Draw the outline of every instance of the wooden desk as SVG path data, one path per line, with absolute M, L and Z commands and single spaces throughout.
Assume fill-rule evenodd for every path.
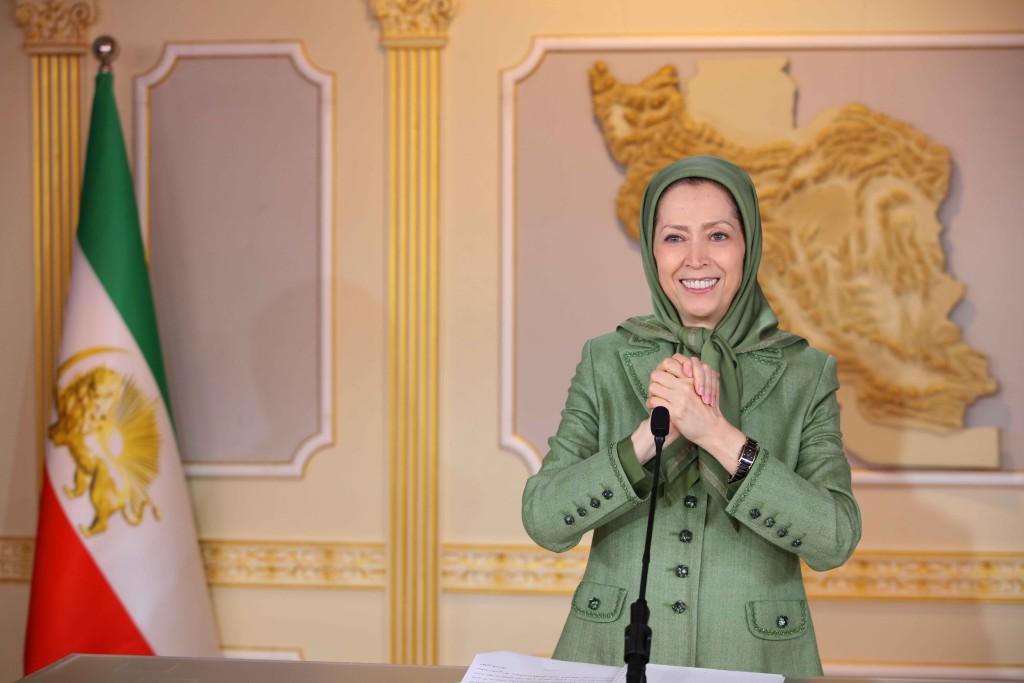
M 21 680 L 27 683 L 182 683 L 352 683 L 458 683 L 467 667 L 424 666 L 259 660 L 116 656 L 112 655 L 70 655 Z
M 112 655 L 71 655 L 21 680 L 26 683 L 321 683 L 458 683 L 466 671 L 465 667 L 256 660 L 118 656 Z M 786 679 L 787 683 L 897 683 L 910 679 L 797 677 Z M 951 683 L 932 679 L 913 679 L 913 683 Z

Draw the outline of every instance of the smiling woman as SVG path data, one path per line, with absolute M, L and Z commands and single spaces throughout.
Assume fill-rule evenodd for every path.
M 668 409 L 671 423 L 663 454 L 664 506 L 655 519 L 647 595 L 653 639 L 650 662 L 798 675 L 821 675 L 821 667 L 800 571 L 800 559 L 819 572 L 844 564 L 860 539 L 861 525 L 840 433 L 835 360 L 782 329 L 758 282 L 762 237 L 757 195 L 748 174 L 725 159 L 703 156 L 679 160 L 656 173 L 644 191 L 639 232 L 645 273 L 655 314 L 627 319 L 613 332 L 586 342 L 559 425 L 539 472 L 526 483 L 522 512 L 524 527 L 539 545 L 560 553 L 575 546 L 586 531 L 594 531 L 587 568 L 554 654 L 556 658 L 620 665 L 628 604 L 636 598 L 653 478 L 654 443 L 647 412 L 660 405 Z

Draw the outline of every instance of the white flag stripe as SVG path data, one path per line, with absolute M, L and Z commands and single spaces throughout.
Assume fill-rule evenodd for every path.
M 141 524 L 131 527 L 120 513 L 109 516 L 109 529 L 86 539 L 78 525 L 90 526 L 95 514 L 88 492 L 73 501 L 63 491 L 73 485 L 76 467 L 67 448 L 50 446 L 46 466 L 58 500 L 80 538 L 114 591 L 157 655 L 181 654 L 219 656 L 218 650 L 209 646 L 218 642 L 209 613 L 209 600 L 185 481 L 167 410 L 153 375 L 137 344 L 76 241 L 72 250 L 72 277 L 63 337 L 61 364 L 90 348 L 107 347 L 124 350 L 80 357 L 58 377 L 58 386 L 65 386 L 76 374 L 102 364 L 126 378 L 131 378 L 147 398 L 154 400 L 160 439 L 159 473 L 147 490 L 161 518 L 156 521 L 151 506 L 146 506 Z

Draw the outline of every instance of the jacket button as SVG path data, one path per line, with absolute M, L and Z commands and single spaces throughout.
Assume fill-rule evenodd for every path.
M 775 519 L 772 517 L 768 517 L 765 521 L 764 523 L 766 527 L 773 527 L 775 524 Z
M 688 571 L 688 566 L 680 564 L 676 566 L 675 571 L 676 576 L 680 578 L 684 578 L 688 577 L 689 569 Z
M 581 506 L 577 508 L 577 514 L 581 517 L 585 517 L 587 513 L 586 509 Z
M 575 521 L 574 517 L 571 515 L 567 515 L 564 517 L 564 521 L 566 525 L 573 525 Z
M 686 496 L 684 499 L 684 503 L 685 507 L 690 508 L 695 508 L 697 504 L 697 498 L 694 496 Z
M 752 519 L 756 519 L 760 517 L 761 513 L 759 509 L 755 508 L 754 508 L 750 510 L 749 514 Z
M 589 503 L 591 507 L 596 509 L 600 507 L 601 503 L 600 502 L 597 498 L 592 498 Z
M 597 610 L 600 605 L 600 600 L 596 597 L 592 597 L 588 602 L 588 608 L 592 610 Z
M 605 499 L 608 500 L 612 499 L 613 495 L 613 492 L 609 489 L 605 489 L 602 494 Z
M 777 534 L 780 538 L 784 537 L 788 535 L 788 529 L 784 528 L 781 528 L 777 533 Z
M 693 535 L 691 531 L 684 529 L 679 533 L 679 539 L 681 542 L 688 543 L 692 541 Z
M 676 614 L 681 614 L 686 611 L 687 607 L 683 601 L 677 601 L 672 605 L 672 609 Z
M 796 539 L 792 541 L 791 546 L 796 548 L 801 547 L 802 543 L 801 539 Z
M 777 619 L 777 626 L 780 628 L 785 628 L 788 624 L 788 618 L 784 615 L 780 615 Z

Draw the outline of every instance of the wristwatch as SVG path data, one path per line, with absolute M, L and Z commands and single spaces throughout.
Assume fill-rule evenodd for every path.
M 759 453 L 759 447 L 758 442 L 748 437 L 740 451 L 738 465 L 736 471 L 729 479 L 727 483 L 734 483 L 743 479 L 749 472 Z

